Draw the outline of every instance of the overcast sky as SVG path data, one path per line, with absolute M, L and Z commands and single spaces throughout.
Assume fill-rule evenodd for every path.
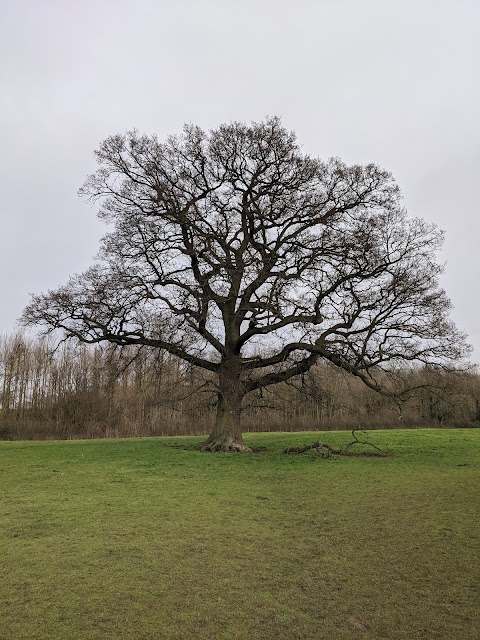
M 376 163 L 392 172 L 400 185 L 409 214 L 435 222 L 446 231 L 445 248 L 439 259 L 447 264 L 442 282 L 454 305 L 453 318 L 475 347 L 473 360 L 480 363 L 480 223 L 478 190 L 480 182 L 480 2 L 473 0 L 179 0 L 0 0 L 1 119 L 0 176 L 0 333 L 11 332 L 30 295 L 55 287 L 90 264 L 103 231 L 92 207 L 77 197 L 77 190 L 95 167 L 92 152 L 106 136 L 133 128 L 162 137 L 178 132 L 186 121 L 208 129 L 232 120 L 257 121 L 268 115 L 280 115 L 287 128 L 295 130 L 306 153 L 324 158 L 338 156 L 348 163 Z

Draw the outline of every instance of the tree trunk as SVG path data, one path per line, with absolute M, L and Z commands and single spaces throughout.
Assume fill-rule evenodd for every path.
M 202 448 L 209 451 L 223 451 L 252 452 L 243 442 L 240 422 L 241 418 L 241 408 L 244 392 L 240 377 L 239 367 L 234 363 L 225 362 L 221 369 L 219 379 L 220 386 L 218 395 L 217 410 L 215 424 L 209 437 Z

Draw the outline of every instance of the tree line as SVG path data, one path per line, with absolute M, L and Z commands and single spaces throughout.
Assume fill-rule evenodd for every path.
M 214 421 L 218 399 L 213 376 L 164 351 L 147 347 L 74 344 L 66 341 L 59 345 L 47 337 L 33 337 L 20 332 L 0 338 L 0 439 L 41 439 L 206 434 Z M 480 426 L 480 376 L 474 371 L 458 373 L 425 366 L 407 367 L 394 371 L 385 385 L 395 392 L 390 395 L 379 394 L 340 368 L 321 361 L 298 378 L 253 392 L 242 408 L 242 430 L 247 431 L 349 429 Z

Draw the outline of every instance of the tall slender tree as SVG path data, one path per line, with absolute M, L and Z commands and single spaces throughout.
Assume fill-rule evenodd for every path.
M 22 318 L 25 324 L 44 324 L 48 330 L 60 329 L 69 337 L 92 343 L 106 341 L 122 345 L 146 345 L 164 350 L 212 373 L 218 392 L 217 416 L 205 449 L 245 451 L 240 426 L 242 399 L 251 391 L 288 380 L 309 370 L 318 359 L 325 359 L 364 381 L 372 389 L 382 390 L 374 372 L 402 361 L 442 364 L 454 363 L 467 352 L 465 339 L 448 318 L 450 303 L 437 279 L 441 270 L 435 256 L 443 237 L 436 227 L 422 220 L 408 218 L 392 175 L 373 164 L 348 166 L 336 158 L 325 162 L 302 153 L 294 135 L 283 128 L 277 117 L 256 124 L 231 123 L 207 133 L 195 126 L 185 126 L 182 134 L 160 142 L 157 138 L 132 132 L 107 138 L 96 152 L 99 167 L 81 189 L 81 194 L 100 203 L 99 216 L 111 225 L 93 266 L 55 291 L 33 297 Z

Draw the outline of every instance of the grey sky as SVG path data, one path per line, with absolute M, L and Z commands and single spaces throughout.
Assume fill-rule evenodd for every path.
M 280 115 L 287 127 L 296 131 L 305 151 L 319 157 L 339 156 L 348 163 L 374 162 L 391 171 L 401 186 L 409 213 L 436 222 L 447 234 L 442 259 L 447 265 L 442 282 L 455 306 L 453 318 L 475 347 L 474 360 L 480 362 L 479 290 L 480 264 L 480 219 L 477 192 L 480 175 L 480 3 L 476 0 L 149 0 L 1 0 L 0 9 L 1 154 L 0 159 L 1 202 L 0 207 L 0 332 L 11 331 L 31 293 L 52 289 L 90 264 L 103 229 L 92 208 L 75 193 L 94 167 L 92 152 L 104 137 L 133 128 L 162 137 L 179 131 L 185 121 L 208 128 L 230 120 L 259 120 L 268 115 Z

